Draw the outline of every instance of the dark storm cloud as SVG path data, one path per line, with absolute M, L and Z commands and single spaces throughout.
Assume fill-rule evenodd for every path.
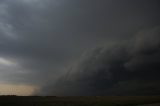
M 160 64 L 160 27 L 155 28 L 146 30 L 139 33 L 132 39 L 128 41 L 123 42 L 114 44 L 109 47 L 105 47 L 97 48 L 88 53 L 84 56 L 82 58 L 71 70 L 69 70 L 68 74 L 63 77 L 54 85 L 46 87 L 44 91 L 51 91 L 46 94 L 57 95 L 159 95 L 160 93 L 159 88 L 160 88 L 159 84 L 160 80 L 159 76 Z
M 126 44 L 130 45 L 129 39 L 133 39 L 135 34 L 137 32 L 147 28 L 151 28 L 160 25 L 159 2 L 158 0 L 137 0 L 139 1 L 131 0 L 125 0 L 121 1 L 117 0 L 100 0 L 102 1 L 94 0 L 13 0 L 0 0 L 0 57 L 2 60 L 13 61 L 16 65 L 7 66 L 3 64 L 0 70 L 0 80 L 12 83 L 35 84 L 39 86 L 54 83 L 59 76 L 68 72 L 68 67 L 72 66 L 72 70 L 88 70 L 87 74 L 94 79 L 93 86 L 96 81 L 104 80 L 92 75 L 94 73 L 90 73 L 90 67 L 98 74 L 106 74 L 108 79 L 112 78 L 112 72 L 108 71 L 96 71 L 100 68 L 102 70 L 106 70 L 105 64 L 110 64 L 108 68 L 112 67 L 116 64 L 117 65 L 114 70 L 118 69 L 123 70 L 122 63 L 128 61 L 125 66 L 131 73 L 134 68 L 135 64 L 138 71 L 141 67 L 136 65 L 140 62 L 144 63 L 144 61 L 140 61 L 138 55 L 144 60 L 149 58 L 147 57 L 139 55 L 144 52 L 150 53 L 154 52 L 156 43 L 149 47 L 153 48 L 152 52 L 141 51 L 142 46 L 139 47 L 141 41 L 143 37 L 139 40 L 136 41 L 133 51 L 128 46 L 126 50 Z M 98 47 L 101 47 L 84 56 L 81 63 L 78 63 L 78 69 L 73 69 L 73 64 L 77 63 L 82 54 L 92 48 Z M 73 76 L 77 79 L 83 75 L 83 72 L 77 74 Z M 113 82 L 108 82 L 109 86 L 118 80 L 118 78 Z M 127 75 L 122 70 L 122 76 L 127 77 Z M 116 47 L 115 42 L 125 42 L 117 45 Z M 93 58 L 98 55 L 98 61 Z M 135 58 L 129 61 L 131 55 Z M 115 45 L 110 47 L 108 52 L 108 45 Z M 116 54 L 112 53 L 116 50 Z M 94 63 L 95 67 L 91 67 Z M 79 83 L 75 86 L 79 87 Z M 95 62 L 92 63 L 92 58 Z M 103 60 L 105 62 L 98 62 Z M 88 78 L 86 74 L 84 77 Z M 100 87 L 99 85 L 94 85 Z

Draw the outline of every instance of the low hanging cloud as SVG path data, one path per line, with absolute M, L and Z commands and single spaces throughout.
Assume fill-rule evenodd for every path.
M 159 0 L 122 0 L 124 1 L 116 0 L 37 0 L 0 0 L 0 81 L 2 81 L 6 84 L 13 85 L 20 85 L 35 86 L 42 89 L 39 94 L 60 95 L 79 95 L 108 94 L 109 91 L 116 92 L 112 89 L 121 88 L 131 82 L 136 83 L 141 79 L 140 85 L 148 80 L 149 83 L 152 83 L 152 78 L 155 79 L 154 87 L 158 81 L 157 74 L 159 53 L 158 49 L 159 41 L 158 28 L 152 28 L 160 25 Z M 135 33 L 147 28 L 150 28 L 148 30 L 140 32 L 135 37 Z M 96 49 L 89 50 L 94 47 Z M 152 72 L 148 71 L 152 69 Z M 148 84 L 143 86 L 149 86 Z
M 117 42 L 109 46 L 98 47 L 88 52 L 82 56 L 79 62 L 72 66 L 68 73 L 59 79 L 56 83 L 48 85 L 41 89 L 41 94 L 48 95 L 156 95 L 160 94 L 160 86 L 159 84 L 160 80 L 159 76 L 160 74 L 159 69 L 160 71 L 160 27 L 155 27 L 157 28 L 148 29 L 140 32 L 132 39 L 122 42 Z

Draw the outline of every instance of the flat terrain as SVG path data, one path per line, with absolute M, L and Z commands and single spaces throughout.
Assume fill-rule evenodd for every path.
M 159 102 L 160 104 L 160 96 L 100 96 L 82 97 L 56 97 L 52 96 L 48 97 L 30 96 L 1 96 L 0 99 L 0 106 L 160 106 Z
M 150 104 L 138 105 L 136 106 L 160 106 L 160 103 L 152 103 L 154 104 Z

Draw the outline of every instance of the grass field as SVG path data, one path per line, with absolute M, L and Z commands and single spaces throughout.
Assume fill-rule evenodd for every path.
M 86 97 L 51 97 L 52 96 L 48 97 L 30 96 L 1 96 L 0 99 L 0 106 L 135 106 L 145 104 L 160 103 L 160 96 L 106 96 L 100 97 L 102 96 Z

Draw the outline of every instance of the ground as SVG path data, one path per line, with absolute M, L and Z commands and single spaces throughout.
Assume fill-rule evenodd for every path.
M 96 96 L 78 97 L 59 97 L 51 96 L 47 97 L 33 96 L 27 96 L 29 97 L 21 96 L 1 96 L 0 99 L 0 106 L 160 106 L 160 96 Z

